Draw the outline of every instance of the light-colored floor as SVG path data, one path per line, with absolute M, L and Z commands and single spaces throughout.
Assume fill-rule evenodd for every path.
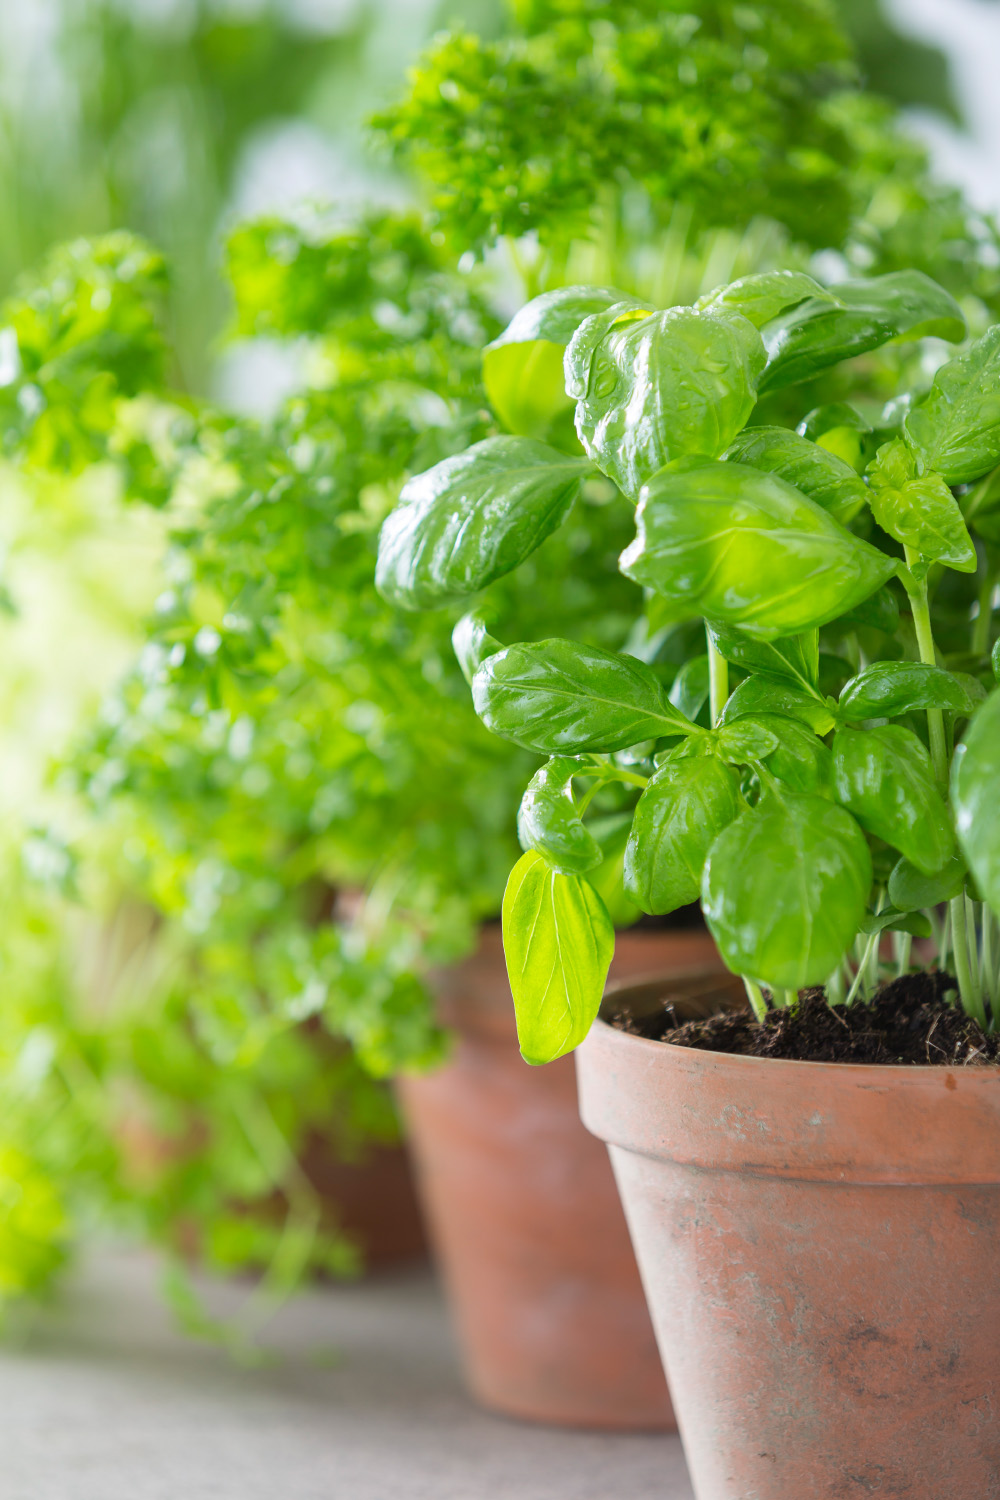
M 677 1438 L 584 1435 L 506 1422 L 478 1411 L 461 1389 L 440 1293 L 423 1271 L 366 1284 L 310 1293 L 284 1309 L 266 1335 L 278 1358 L 257 1369 L 238 1368 L 216 1348 L 191 1342 L 173 1330 L 158 1294 L 156 1267 L 144 1256 L 116 1253 L 94 1259 L 78 1274 L 57 1306 L 40 1316 L 19 1348 L 0 1348 L 0 1497 L 4 1500 L 608 1500 L 692 1500 Z

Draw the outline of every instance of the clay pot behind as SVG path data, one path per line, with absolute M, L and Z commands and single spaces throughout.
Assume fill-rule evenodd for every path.
M 341 1161 L 335 1143 L 317 1134 L 308 1141 L 301 1160 L 303 1170 L 336 1222 L 359 1247 L 365 1272 L 378 1272 L 424 1259 L 428 1253 L 427 1239 L 417 1195 L 409 1152 L 403 1145 L 372 1146 L 356 1161 Z
M 693 1050 L 630 1036 L 599 1021 L 577 1055 L 582 1117 L 608 1143 L 678 1413 L 697 1500 L 843 1500 L 872 1495 L 928 1500 L 996 1500 L 1000 1493 L 1000 1275 L 1000 1068 L 857 1066 L 764 1060 Z M 641 1006 L 652 997 L 648 990 L 614 1002 Z
M 441 1017 L 459 1033 L 452 1061 L 437 1073 L 400 1080 L 399 1090 L 413 1148 L 422 1200 L 449 1294 L 469 1387 L 483 1405 L 509 1415 L 542 1422 L 606 1429 L 673 1429 L 673 1416 L 630 1243 L 606 1153 L 580 1126 L 572 1059 L 533 1069 L 519 1055 L 499 928 L 488 928 L 475 955 L 439 979 Z M 620 934 L 614 969 L 623 977 L 673 966 L 721 965 L 707 932 L 635 932 Z

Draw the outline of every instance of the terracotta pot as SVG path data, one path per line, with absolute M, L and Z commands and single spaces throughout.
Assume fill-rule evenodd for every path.
M 673 1418 L 633 1255 L 606 1154 L 579 1124 L 572 1060 L 566 1058 L 543 1069 L 528 1067 L 519 1056 L 499 929 L 485 929 L 478 953 L 439 979 L 442 1018 L 459 1032 L 451 1063 L 434 1074 L 400 1080 L 399 1091 L 413 1146 L 424 1208 L 449 1295 L 469 1387 L 483 1405 L 506 1414 L 542 1422 L 607 1429 L 673 1429 Z M 669 964 L 720 963 L 707 933 L 632 932 L 619 936 L 618 974 L 646 973 Z
M 848 1500 L 875 1495 L 913 1500 L 996 1500 L 1000 1491 L 1000 1069 L 901 1068 L 759 1060 L 685 1049 L 629 1036 L 599 1022 L 578 1055 L 581 1111 L 588 1128 L 608 1143 L 670 1383 L 698 1500 Z

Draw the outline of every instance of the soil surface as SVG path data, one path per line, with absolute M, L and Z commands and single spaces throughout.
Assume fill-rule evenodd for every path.
M 849 1007 L 828 1005 L 822 988 L 802 990 L 797 1011 L 773 1010 L 761 1025 L 748 1010 L 719 1014 L 705 1020 L 680 1021 L 671 1006 L 644 1016 L 631 1016 L 623 1009 L 606 1016 L 611 1024 L 631 1034 L 704 1050 L 774 1059 L 890 1065 L 996 1066 L 1000 1061 L 1000 1033 L 988 1035 L 958 1006 L 956 981 L 948 975 L 933 971 L 912 974 L 881 985 L 868 1005 L 859 1000 Z

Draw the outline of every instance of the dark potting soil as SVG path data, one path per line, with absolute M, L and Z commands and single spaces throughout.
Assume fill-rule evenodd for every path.
M 700 903 L 696 902 L 690 905 L 679 908 L 666 915 L 642 915 L 627 931 L 706 931 L 707 929 Z
M 955 979 L 933 970 L 911 974 L 881 985 L 868 1005 L 858 999 L 851 1007 L 828 1005 L 822 988 L 802 990 L 797 1010 L 772 1010 L 761 1025 L 748 1010 L 719 1014 L 703 1020 L 681 1021 L 670 1006 L 651 1014 L 631 1016 L 624 1009 L 606 1016 L 611 1024 L 631 1034 L 703 1050 L 765 1058 L 803 1061 L 920 1066 L 933 1065 L 966 1066 L 996 1065 L 1000 1060 L 1000 1034 L 987 1035 L 957 1004 Z

